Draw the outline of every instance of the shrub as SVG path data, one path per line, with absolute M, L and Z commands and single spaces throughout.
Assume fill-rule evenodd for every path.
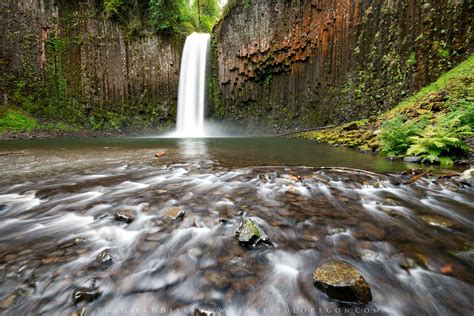
M 122 16 L 123 11 L 126 4 L 126 0 L 105 0 L 104 3 L 104 10 L 107 16 L 111 18 L 117 18 Z

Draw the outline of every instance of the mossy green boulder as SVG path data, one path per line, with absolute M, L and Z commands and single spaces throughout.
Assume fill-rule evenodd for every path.
M 366 303 L 371 301 L 372 299 L 371 291 L 369 285 L 359 271 L 350 265 L 344 262 L 335 260 L 324 264 L 316 269 L 313 273 L 313 279 L 315 286 L 325 292 L 329 297 L 340 301 L 358 303 Z
M 248 219 L 244 222 L 242 222 L 236 232 L 236 236 L 241 246 L 248 247 L 256 246 L 260 244 L 271 244 L 269 239 L 261 227 L 259 227 L 252 219 Z

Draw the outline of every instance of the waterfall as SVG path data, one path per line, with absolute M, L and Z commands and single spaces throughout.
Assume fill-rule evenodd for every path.
M 205 135 L 204 128 L 204 118 L 206 106 L 206 92 L 207 76 L 209 65 L 208 61 L 210 50 L 210 34 L 203 34 L 193 33 L 187 37 L 184 48 L 182 57 L 179 82 L 177 124 L 176 136 L 181 137 L 201 137 Z

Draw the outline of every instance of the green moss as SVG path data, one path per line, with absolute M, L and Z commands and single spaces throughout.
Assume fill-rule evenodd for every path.
M 19 110 L 15 109 L 8 108 L 6 109 L 0 109 L 0 133 L 13 132 L 19 132 L 32 131 L 37 125 L 37 121 L 29 115 Z
M 418 102 L 422 99 L 427 97 L 431 93 L 435 91 L 443 90 L 447 86 L 449 81 L 457 78 L 468 77 L 472 77 L 474 72 L 474 55 L 471 55 L 468 59 L 451 70 L 443 74 L 434 82 L 424 87 L 416 93 L 410 97 L 404 100 L 391 110 L 387 114 L 392 117 L 398 113 L 404 112 L 406 108 L 413 106 L 413 104 Z
M 301 133 L 296 136 L 332 144 L 337 144 L 362 150 L 380 151 L 384 155 L 402 156 L 407 155 L 417 155 L 426 161 L 434 161 L 439 160 L 445 164 L 451 164 L 455 158 L 461 157 L 471 150 L 465 142 L 466 138 L 473 136 L 474 116 L 474 55 L 471 55 L 467 60 L 443 75 L 436 81 L 422 89 L 417 93 L 401 102 L 398 106 L 369 120 L 357 121 L 357 129 L 347 130 L 353 123 L 323 130 Z
M 406 62 L 406 65 L 409 66 L 415 66 L 417 63 L 416 57 L 416 53 L 412 52 Z

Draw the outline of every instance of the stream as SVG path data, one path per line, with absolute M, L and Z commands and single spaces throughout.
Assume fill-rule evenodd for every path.
M 114 138 L 104 139 L 10 141 L 0 142 L 0 222 L 0 313 L 6 315 L 172 315 L 199 315 L 199 309 L 212 310 L 214 315 L 469 315 L 474 308 L 474 197 L 472 188 L 458 184 L 444 175 L 454 172 L 437 168 L 419 178 L 406 171 L 420 166 L 297 139 L 269 138 L 221 138 L 199 139 Z M 334 301 L 313 285 L 312 274 L 315 268 L 329 259 L 340 259 L 357 268 L 370 285 L 373 300 L 365 306 Z M 245 219 L 253 219 L 271 239 L 272 247 L 246 248 L 239 245 L 234 233 Z M 166 210 L 177 207 L 184 213 L 177 221 L 166 218 Z M 92 289 L 81 301 L 73 299 L 77 289 Z M 128 219 L 118 219 L 117 213 L 128 215 Z

